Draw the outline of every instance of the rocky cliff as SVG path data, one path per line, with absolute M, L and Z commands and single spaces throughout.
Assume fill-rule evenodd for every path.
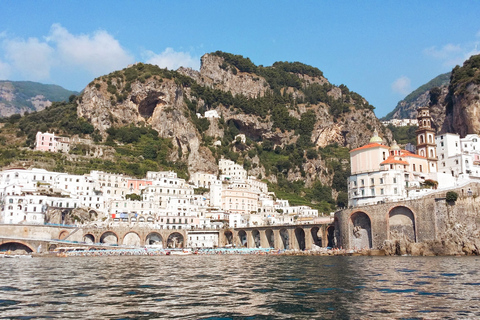
M 318 69 L 298 63 L 277 62 L 271 67 L 255 66 L 249 59 L 220 52 L 202 56 L 200 71 L 182 68 L 177 71 L 170 71 L 139 63 L 124 69 L 96 79 L 87 86 L 78 100 L 77 114 L 91 123 L 104 139 L 108 136 L 108 128 L 132 125 L 147 125 L 159 132 L 160 137 L 171 139 L 176 150 L 169 155 L 170 161 L 185 161 L 190 172 L 199 171 L 218 173 L 217 161 L 219 157 L 225 156 L 244 164 L 251 175 L 266 177 L 272 181 L 277 181 L 276 173 L 281 172 L 291 181 L 302 179 L 308 186 L 317 181 L 331 185 L 334 173 L 331 164 L 329 170 L 323 149 L 328 146 L 355 148 L 368 142 L 374 129 L 378 129 L 386 140 L 391 140 L 391 133 L 381 125 L 367 101 L 343 85 L 339 87 L 330 84 Z M 217 117 L 204 118 L 205 111 L 216 111 Z M 262 150 L 275 150 L 276 155 L 267 156 L 261 154 Z M 244 143 L 234 137 L 243 133 L 248 140 Z M 334 161 L 340 161 L 332 154 Z
M 442 130 L 444 132 L 452 132 L 457 133 L 462 137 L 468 134 L 476 133 L 480 134 L 480 55 L 476 55 L 465 61 L 462 67 L 457 66 L 453 69 L 451 81 L 448 90 L 448 95 L 446 98 L 446 118 Z
M 53 101 L 64 101 L 68 100 L 69 96 L 78 93 L 67 90 L 55 85 L 48 85 L 26 81 L 0 81 L 0 117 L 7 117 L 16 114 L 24 114 L 25 112 L 38 111 L 42 110 L 51 105 Z

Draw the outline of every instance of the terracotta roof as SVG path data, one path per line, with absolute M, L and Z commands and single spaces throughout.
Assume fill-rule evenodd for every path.
M 401 156 L 406 157 L 414 157 L 419 158 L 426 159 L 428 158 L 415 154 L 414 154 L 409 151 L 405 150 L 401 150 Z
M 391 156 L 386 159 L 386 160 L 381 163 L 380 164 L 380 165 L 387 164 L 395 164 L 408 165 L 410 164 L 406 161 L 395 159 L 395 157 Z
M 389 149 L 389 147 L 378 143 L 370 143 L 368 144 L 363 146 L 352 150 L 350 152 L 372 148 L 380 147 L 384 148 Z

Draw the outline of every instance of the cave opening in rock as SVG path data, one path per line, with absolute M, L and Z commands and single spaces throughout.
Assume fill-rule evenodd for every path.
M 157 106 L 161 103 L 166 103 L 160 98 L 165 95 L 164 94 L 160 92 L 156 92 L 151 91 L 147 95 L 143 100 L 139 101 L 138 97 L 133 97 L 132 95 L 132 101 L 138 104 L 138 111 L 141 116 L 146 119 L 150 118 L 153 114 Z

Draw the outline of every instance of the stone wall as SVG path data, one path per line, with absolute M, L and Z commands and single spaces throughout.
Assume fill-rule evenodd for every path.
M 460 196 L 455 203 L 447 203 L 445 197 L 447 192 L 439 192 L 417 200 L 404 201 L 351 208 L 340 211 L 335 214 L 335 226 L 337 237 L 337 246 L 347 249 L 383 249 L 388 254 L 413 254 L 417 255 L 462 254 L 480 254 L 480 200 L 478 196 L 480 192 L 480 184 L 474 183 L 454 190 Z

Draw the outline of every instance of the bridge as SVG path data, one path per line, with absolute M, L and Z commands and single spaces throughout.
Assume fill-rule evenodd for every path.
M 188 247 L 188 231 L 184 229 L 159 229 L 149 225 L 105 224 L 94 224 L 80 227 L 72 226 L 25 225 L 21 224 L 16 225 L 6 224 L 0 225 L 0 251 L 22 249 L 28 252 L 45 252 L 60 246 L 84 246 L 88 248 L 97 247 L 105 248 L 106 246 L 115 247 L 119 246 L 138 247 L 153 245 L 165 248 L 175 248 Z M 333 246 L 334 228 L 329 222 L 321 224 L 303 224 L 299 225 L 267 226 L 217 230 L 219 237 L 219 247 L 229 246 L 255 248 L 293 249 L 306 250 L 312 249 L 314 245 L 319 246 Z
M 322 224 L 277 225 L 244 228 L 240 228 L 222 231 L 219 236 L 219 245 L 224 247 L 230 245 L 237 247 L 258 248 L 293 249 L 304 250 L 310 250 L 315 245 L 320 247 L 333 246 L 334 228 L 330 223 L 324 223 Z

